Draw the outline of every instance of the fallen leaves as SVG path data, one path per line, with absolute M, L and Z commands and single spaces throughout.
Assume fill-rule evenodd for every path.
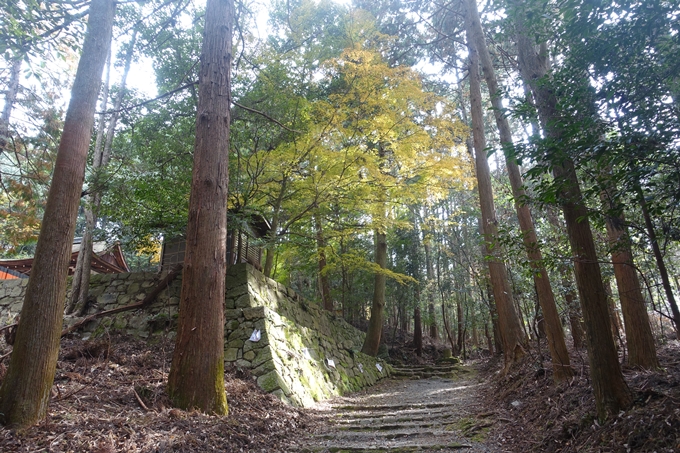
M 0 451 L 31 452 L 43 451 L 56 452 L 200 452 L 209 451 L 232 452 L 277 452 L 286 439 L 307 428 L 310 419 L 302 411 L 285 405 L 273 396 L 263 392 L 246 372 L 233 370 L 224 374 L 230 412 L 226 418 L 171 408 L 165 389 L 172 351 L 172 341 L 154 338 L 148 342 L 127 337 L 112 336 L 108 341 L 94 344 L 72 339 L 62 339 L 62 351 L 55 378 L 55 396 L 50 403 L 48 417 L 38 425 L 22 431 L 0 428 Z
M 634 407 L 601 425 L 596 421 L 594 400 L 585 359 L 579 352 L 574 352 L 572 357 L 580 356 L 581 361 L 577 374 L 570 382 L 554 385 L 550 370 L 540 376 L 536 374 L 536 363 L 528 360 L 514 368 L 505 376 L 492 376 L 493 366 L 487 370 L 491 382 L 485 392 L 485 403 L 489 410 L 495 410 L 497 420 L 507 422 L 492 428 L 492 434 L 502 446 L 503 451 L 520 453 L 539 452 L 585 453 L 606 451 L 617 452 L 639 451 L 660 453 L 680 451 L 680 384 L 680 364 L 676 362 L 680 349 L 680 344 L 673 339 L 657 351 L 663 369 L 656 371 L 646 371 L 624 368 L 625 378 L 634 395 Z M 542 369 L 551 370 L 548 362 L 542 364 Z M 520 405 L 513 405 L 512 401 L 521 401 Z

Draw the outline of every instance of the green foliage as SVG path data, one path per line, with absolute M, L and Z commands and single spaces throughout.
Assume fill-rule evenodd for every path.
M 143 243 L 149 235 L 165 234 L 169 237 L 183 233 L 186 227 L 189 191 L 191 182 L 191 174 L 194 122 L 192 118 L 176 117 L 172 121 L 166 111 L 156 114 L 148 114 L 135 125 L 135 129 L 129 133 L 119 134 L 116 138 L 116 148 L 127 152 L 114 155 L 110 167 L 117 170 L 110 175 L 102 205 L 102 215 L 111 221 L 115 221 L 113 227 L 116 234 L 130 238 L 135 242 Z
M 9 142 L 8 147 L 0 156 L 0 173 L 2 184 L 0 197 L 0 254 L 9 257 L 24 257 L 32 255 L 38 237 L 50 179 L 56 156 L 56 145 L 59 139 L 62 124 L 59 112 L 48 104 L 47 108 L 37 105 L 29 105 L 34 110 L 37 120 L 41 121 L 39 132 L 16 137 Z
M 462 71 L 466 64 L 458 2 L 355 1 L 352 9 L 328 0 L 275 0 L 270 7 L 269 34 L 262 39 L 255 34 L 255 4 L 239 5 L 233 73 L 228 224 L 244 228 L 254 213 L 265 217 L 274 228 L 271 235 L 258 241 L 271 255 L 272 276 L 311 299 L 319 299 L 319 274 L 329 278 L 332 299 L 356 325 L 366 318 L 375 272 L 388 276 L 387 310 L 393 318 L 409 316 L 416 302 L 433 296 L 438 307 L 435 319 L 441 323 L 441 304 L 450 318 L 455 304 L 462 304 L 464 328 L 486 323 L 490 303 L 479 240 L 477 199 L 465 144 L 466 83 Z M 646 258 L 647 247 L 637 206 L 638 187 L 647 201 L 668 256 L 676 256 L 680 230 L 676 206 L 680 206 L 680 107 L 680 26 L 678 1 L 601 1 L 567 0 L 559 3 L 529 0 L 521 2 L 526 28 L 536 43 L 545 42 L 553 64 L 550 75 L 539 83 L 550 86 L 558 97 L 559 139 L 542 137 L 533 100 L 526 94 L 515 71 L 515 14 L 505 1 L 490 3 L 484 17 L 494 63 L 507 70 L 499 72 L 503 97 L 508 99 L 518 144 L 512 151 L 526 171 L 526 203 L 530 203 L 550 275 L 568 275 L 571 254 L 555 209 L 564 182 L 549 176 L 553 167 L 568 158 L 575 162 L 596 229 L 603 227 L 599 195 L 605 189 L 616 201 L 611 209 L 625 213 L 641 258 Z M 135 60 L 153 62 L 148 74 L 163 96 L 152 103 L 133 92 L 126 97 L 116 133 L 111 163 L 105 171 L 87 175 L 85 190 L 101 188 L 104 194 L 98 236 L 122 240 L 130 256 L 140 251 L 150 252 L 160 239 L 185 233 L 192 162 L 197 95 L 196 86 L 203 8 L 191 1 L 153 1 L 119 6 L 116 27 L 122 37 L 134 28 L 139 31 Z M 2 153 L 1 246 L 6 256 L 29 253 L 36 237 L 61 116 L 53 107 L 61 89 L 50 80 L 54 54 L 68 63 L 78 42 L 85 2 L 0 1 L 0 49 L 8 66 L 14 58 L 27 58 L 26 74 L 36 74 L 46 95 L 31 96 L 24 86 L 20 100 L 23 111 L 35 112 L 33 126 L 22 129 L 13 153 Z M 501 245 L 525 314 L 533 317 L 531 271 L 524 252 L 505 173 L 500 165 L 493 176 L 500 235 L 495 240 Z M 388 234 L 388 270 L 374 265 L 374 231 Z M 432 61 L 457 80 L 423 76 L 414 67 L 426 67 Z M 491 155 L 498 149 L 490 108 L 486 116 Z M 427 278 L 424 244 L 429 246 L 436 277 Z M 133 258 L 138 268 L 153 266 L 150 253 Z M 642 259 L 640 267 L 654 279 L 654 266 Z

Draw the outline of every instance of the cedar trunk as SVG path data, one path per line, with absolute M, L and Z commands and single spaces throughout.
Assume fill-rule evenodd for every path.
M 580 202 L 564 201 L 563 207 L 569 239 L 574 257 L 574 268 L 584 321 L 590 370 L 598 415 L 602 420 L 627 408 L 632 401 L 630 392 L 622 374 L 614 341 L 611 332 L 610 320 L 607 303 L 607 296 L 602 279 L 585 206 Z M 575 172 L 573 166 L 565 170 L 573 188 L 578 189 Z M 555 167 L 556 177 L 566 176 L 562 173 L 563 167 Z M 580 200 L 580 190 L 573 194 Z
M 117 99 L 113 107 L 114 112 L 111 116 L 107 130 L 105 143 L 103 144 L 105 116 L 109 87 L 111 61 L 110 60 L 103 92 L 102 112 L 99 117 L 99 123 L 96 140 L 92 168 L 97 177 L 90 188 L 89 199 L 84 208 L 86 220 L 86 225 L 81 244 L 76 267 L 72 281 L 72 290 L 71 299 L 65 313 L 69 314 L 76 310 L 79 316 L 83 316 L 87 309 L 91 269 L 91 260 L 93 252 L 93 237 L 103 190 L 101 171 L 109 163 L 114 134 L 123 100 L 126 93 L 126 81 L 130 70 L 136 39 L 137 32 L 134 31 L 125 59 L 125 66 Z
M 371 310 L 371 315 L 364 343 L 362 348 L 362 352 L 371 356 L 377 356 L 378 351 L 381 338 L 383 316 L 385 301 L 386 275 L 378 271 L 375 275 L 373 300 Z M 385 269 L 387 264 L 387 250 L 386 233 L 375 230 L 375 262 L 381 269 Z
M 179 313 L 177 337 L 168 383 L 168 393 L 174 405 L 186 409 L 196 408 L 207 413 L 226 414 L 228 410 L 224 384 L 224 301 L 226 265 L 226 235 L 230 99 L 232 36 L 234 21 L 234 0 L 208 0 L 199 79 L 199 101 L 197 111 L 193 177 L 190 200 L 184 268 Z
M 465 337 L 464 339 L 465 322 L 461 300 L 460 302 L 460 295 L 456 300 L 457 329 L 456 350 L 454 351 L 454 355 L 461 355 L 464 349 L 464 345 Z
M 426 267 L 428 287 L 428 314 L 430 321 L 429 336 L 434 339 L 438 339 L 438 332 L 435 311 L 435 298 L 433 288 L 435 277 L 434 264 L 432 258 L 431 249 L 429 239 L 424 240 L 424 246 L 426 261 Z
M 656 234 L 654 225 L 650 215 L 642 189 L 638 186 L 638 197 L 645 222 L 645 224 L 662 282 L 673 316 L 673 321 L 676 332 L 676 338 L 680 340 L 680 310 L 677 304 L 673 293 L 667 268 L 663 258 Z
M 611 323 L 612 335 L 615 343 L 618 349 L 617 340 L 621 340 L 621 331 L 623 327 L 620 317 L 618 315 L 616 304 L 612 295 L 611 283 L 609 275 L 608 277 L 603 277 L 603 282 L 607 296 L 608 307 L 610 318 Z
M 553 174 L 560 185 L 559 198 L 563 211 L 574 262 L 574 269 L 585 326 L 590 369 L 598 416 L 602 420 L 630 406 L 632 401 L 631 394 L 622 374 L 615 345 L 611 333 L 611 327 L 607 304 L 607 296 L 604 286 L 588 217 L 588 212 L 583 200 L 573 161 L 561 149 L 555 148 L 561 155 L 554 161 Z M 562 133 L 559 123 L 555 91 L 551 89 L 545 79 L 548 75 L 549 63 L 546 45 L 542 44 L 538 53 L 534 45 L 522 32 L 522 24 L 520 16 L 517 38 L 517 43 L 520 69 L 523 79 L 531 88 L 535 98 L 540 120 L 548 138 L 557 148 L 562 141 Z
M 585 346 L 584 339 L 585 334 L 582 325 L 582 317 L 577 297 L 573 289 L 573 279 L 571 276 L 570 267 L 563 263 L 559 268 L 562 290 L 563 291 L 568 314 L 574 349 L 581 349 Z M 556 230 L 561 231 L 564 227 L 553 210 L 548 210 L 547 218 Z
M 319 276 L 319 280 L 323 305 L 326 310 L 332 312 L 334 311 L 334 306 L 330 290 L 330 282 L 326 270 L 327 262 L 325 249 L 326 251 L 325 239 L 323 235 L 323 229 L 321 221 L 318 214 L 314 215 L 316 235 L 318 259 Z
M 66 291 L 66 280 L 82 187 L 97 98 L 101 83 L 103 69 L 110 45 L 115 6 L 114 0 L 93 0 L 90 7 L 87 32 L 73 87 L 62 134 L 32 269 L 21 314 L 21 318 L 7 374 L 0 389 L 0 420 L 7 425 L 29 426 L 45 416 L 56 367 Z
M 78 315 L 83 315 L 87 308 L 86 300 L 88 296 L 91 267 L 92 237 L 95 225 L 94 222 L 94 214 L 89 203 L 86 202 L 84 208 L 86 223 L 80 246 L 80 251 L 78 255 L 75 269 L 72 278 L 70 299 L 66 306 L 65 314 L 69 315 L 78 309 Z M 103 86 L 101 90 L 101 99 L 100 110 L 95 142 L 93 164 L 96 163 L 103 147 L 103 141 L 105 125 L 105 112 L 107 109 L 110 83 L 111 61 L 111 56 L 110 52 L 107 61 L 106 74 Z
M 565 300 L 567 307 L 573 343 L 573 347 L 576 349 L 582 349 L 584 346 L 584 338 L 585 334 L 583 330 L 582 321 L 582 316 L 580 313 L 580 308 L 574 291 L 569 286 L 565 294 Z M 564 280 L 562 285 L 565 285 Z
M 485 249 L 493 294 L 497 311 L 506 368 L 520 359 L 525 353 L 523 345 L 523 334 L 515 307 L 505 265 L 500 255 L 500 250 L 494 243 L 498 235 L 498 230 L 489 168 L 485 150 L 486 144 L 484 133 L 478 54 L 468 29 L 467 35 L 470 58 L 470 103 L 473 137 L 473 145 L 475 153 L 475 165 L 482 217 L 482 227 L 484 235 Z
M 442 316 L 443 324 L 447 337 L 449 340 L 451 347 L 452 354 L 456 355 L 456 344 L 451 332 L 451 331 L 446 315 L 446 308 L 445 304 L 442 298 Z
M 648 315 L 638 276 L 633 263 L 630 241 L 622 215 L 615 217 L 607 217 L 607 230 L 612 259 L 624 321 L 628 354 L 628 363 L 632 366 L 648 369 L 655 369 L 659 367 L 655 346 Z
M 419 297 L 417 294 L 416 299 L 416 304 L 414 310 L 414 341 L 415 351 L 417 356 L 422 356 L 423 343 L 422 340 L 422 325 L 420 305 Z
M 438 332 L 436 320 L 435 308 L 434 299 L 434 295 L 429 290 L 428 295 L 428 314 L 430 321 L 429 336 L 434 339 L 438 339 Z
M 489 92 L 502 147 L 505 155 L 506 165 L 515 203 L 515 207 L 522 234 L 523 241 L 530 263 L 539 304 L 543 313 L 544 326 L 551 357 L 555 381 L 561 381 L 573 375 L 564 335 L 547 270 L 543 264 L 543 260 L 532 218 L 529 208 L 523 201 L 526 195 L 519 167 L 512 153 L 513 144 L 511 130 L 505 114 L 495 72 L 485 39 L 475 0 L 467 0 L 468 12 L 466 24 L 473 39 L 478 53 Z

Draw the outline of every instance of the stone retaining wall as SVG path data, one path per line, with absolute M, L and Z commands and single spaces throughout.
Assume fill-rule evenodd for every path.
M 360 353 L 365 334 L 317 305 L 303 300 L 292 290 L 266 277 L 250 265 L 236 265 L 231 267 L 227 275 L 227 285 L 225 319 L 225 364 L 250 369 L 262 389 L 296 405 L 308 406 L 317 401 L 369 386 L 390 373 L 390 367 L 381 360 Z M 256 329 L 262 337 L 257 341 L 249 340 Z
M 390 368 L 385 362 L 360 353 L 365 334 L 316 305 L 302 299 L 293 291 L 266 277 L 250 265 L 240 264 L 231 267 L 227 275 L 225 302 L 225 365 L 249 369 L 262 388 L 295 405 L 308 406 L 314 402 L 371 385 L 390 373 Z M 173 337 L 178 310 L 181 281 L 178 277 L 147 309 L 125 312 L 91 322 L 79 331 L 83 338 L 99 335 L 108 330 L 145 338 L 161 332 Z M 160 279 L 160 275 L 153 273 L 92 275 L 90 296 L 96 300 L 89 308 L 87 314 L 113 309 L 141 301 Z M 28 279 L 0 281 L 0 326 L 13 322 L 20 311 Z M 249 340 L 254 330 L 260 330 L 260 339 L 256 341 Z M 64 321 L 65 327 L 79 320 L 68 316 Z
M 133 310 L 93 321 L 79 330 L 84 338 L 102 333 L 107 329 L 143 338 L 147 338 L 152 334 L 173 328 L 179 304 L 179 295 L 182 281 L 178 278 L 165 290 L 161 293 L 151 306 L 144 310 Z M 146 295 L 161 279 L 158 273 L 141 273 L 101 274 L 92 275 L 89 294 L 94 303 L 90 304 L 86 315 L 116 308 L 142 301 Z M 19 314 L 24 298 L 28 279 L 0 280 L 0 326 L 14 321 Z M 75 317 L 66 316 L 63 327 L 67 327 L 78 321 Z M 71 296 L 68 290 L 67 299 Z

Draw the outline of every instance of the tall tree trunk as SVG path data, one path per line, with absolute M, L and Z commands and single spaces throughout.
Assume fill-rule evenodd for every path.
M 419 291 L 416 289 L 416 301 L 414 311 L 414 343 L 415 351 L 417 356 L 422 356 L 423 344 L 422 322 L 421 318 L 420 301 Z
M 563 269 L 562 280 L 562 284 L 565 289 L 565 300 L 567 307 L 574 349 L 582 349 L 585 345 L 584 339 L 585 335 L 582 324 L 582 316 L 576 295 L 571 287 L 572 285 L 570 280 L 566 277 L 567 271 Z
M 319 275 L 319 281 L 323 305 L 326 310 L 332 312 L 334 311 L 334 305 L 331 296 L 329 279 L 326 270 L 327 263 L 326 258 L 326 251 L 325 239 L 323 235 L 323 228 L 319 214 L 315 214 L 314 217 L 317 247 Z
M 376 272 L 374 279 L 374 292 L 371 310 L 371 315 L 364 343 L 362 348 L 362 352 L 371 356 L 376 356 L 378 352 L 381 337 L 385 300 L 386 276 L 383 272 Z M 381 269 L 385 269 L 387 264 L 387 249 L 386 234 L 379 230 L 375 230 L 374 234 L 375 238 L 375 262 Z
M 278 215 L 276 215 L 272 222 L 268 240 L 266 247 L 265 264 L 263 268 L 263 274 L 268 277 L 271 277 L 271 273 L 273 268 L 276 251 L 277 242 L 276 241 L 277 236 L 277 232 L 274 228 L 276 227 L 278 230 Z
M 676 332 L 676 337 L 680 340 L 680 312 L 673 293 L 669 276 L 658 241 L 653 223 L 648 209 L 646 200 L 641 188 L 638 186 L 638 198 L 645 222 L 647 231 L 662 282 L 663 287 L 667 297 L 673 316 L 673 320 Z
M 633 399 L 622 374 L 615 345 L 612 337 L 607 305 L 607 297 L 601 274 L 593 238 L 588 219 L 588 213 L 582 197 L 573 161 L 566 154 L 563 150 L 556 149 L 560 154 L 559 159 L 554 159 L 553 174 L 555 178 L 561 185 L 559 196 L 567 227 L 567 231 L 573 256 L 576 281 L 584 319 L 589 360 L 598 416 L 602 420 L 630 406 Z M 540 119 L 548 140 L 557 147 L 562 141 L 562 133 L 559 122 L 555 92 L 545 79 L 548 75 L 549 63 L 546 44 L 541 44 L 539 54 L 535 50 L 535 45 L 523 33 L 521 12 L 515 12 L 519 18 L 518 23 L 517 45 L 520 71 L 524 80 L 531 88 L 535 98 Z
M 489 352 L 492 356 L 494 353 L 494 349 L 493 345 L 494 345 L 492 337 L 489 331 L 488 323 L 489 322 L 485 321 L 484 326 L 484 331 L 487 342 L 487 347 L 489 351 Z
M 436 319 L 435 305 L 434 300 L 434 296 L 431 291 L 428 291 L 428 316 L 430 320 L 429 332 L 429 336 L 433 339 L 438 339 L 438 331 Z
M 479 348 L 479 341 L 477 325 L 474 321 L 472 327 L 472 343 L 475 348 Z
M 77 312 L 79 316 L 84 315 L 87 307 L 87 299 L 89 292 L 89 287 L 93 241 L 93 235 L 96 221 L 93 204 L 93 193 L 89 194 L 85 203 L 84 210 L 86 221 L 85 228 L 81 239 L 80 248 L 72 281 L 71 290 L 71 296 L 67 305 L 66 314 Z M 109 90 L 111 62 L 111 53 L 109 53 L 106 76 L 101 95 L 102 99 L 94 150 L 93 170 L 97 173 L 104 147 L 105 122 Z M 90 190 L 97 191 L 94 186 Z
M 114 0 L 93 0 L 90 7 L 87 31 L 75 79 L 67 112 L 32 269 L 21 313 L 21 318 L 8 370 L 0 389 L 0 421 L 7 425 L 29 426 L 45 416 L 56 367 L 66 291 L 66 282 L 76 221 L 97 100 L 102 78 L 102 74 L 111 39 L 115 5 Z
M 622 341 L 621 332 L 623 327 L 619 316 L 617 310 L 616 303 L 614 299 L 612 294 L 610 277 L 605 277 L 603 281 L 607 295 L 608 308 L 610 317 L 611 323 L 612 334 L 615 345 L 617 344 L 617 341 Z
M 482 287 L 479 287 L 479 290 L 482 301 L 486 303 L 488 307 L 492 327 L 493 337 L 493 341 L 495 353 L 498 355 L 502 354 L 503 350 L 503 346 L 501 338 L 498 316 L 495 306 L 489 299 L 488 302 Z M 487 291 L 490 297 L 491 290 L 487 285 Z
M 90 272 L 91 266 L 89 262 L 91 259 L 91 255 L 85 256 L 84 250 L 92 250 L 92 233 L 94 229 L 94 217 L 90 206 L 86 204 L 85 209 L 86 224 L 80 246 L 80 252 L 77 259 L 71 286 L 71 295 L 66 308 L 65 313 L 71 315 L 75 310 L 82 295 L 81 287 L 83 283 L 83 274 L 86 260 L 88 262 L 87 273 Z M 95 162 L 102 151 L 104 141 L 105 117 L 105 112 L 107 108 L 110 82 L 111 56 L 110 50 L 107 62 L 105 79 L 101 91 L 101 112 L 99 115 L 95 143 L 94 150 Z M 80 307 L 84 311 L 86 305 L 84 301 Z M 89 276 L 87 280 L 89 282 Z
M 470 77 L 470 103 L 473 137 L 473 145 L 475 153 L 475 164 L 482 217 L 482 226 L 484 234 L 485 252 L 489 269 L 490 279 L 497 310 L 506 368 L 520 359 L 525 353 L 523 345 L 523 334 L 513 300 L 511 287 L 509 282 L 506 268 L 501 256 L 499 248 L 495 243 L 498 234 L 498 230 L 489 168 L 485 150 L 486 144 L 484 133 L 478 53 L 468 29 L 467 35 L 470 61 L 469 73 Z
M 400 327 L 401 332 L 408 334 L 409 330 L 409 327 L 410 319 L 406 310 L 406 307 L 402 307 L 402 315 Z
M 460 355 L 463 351 L 465 338 L 464 340 L 465 321 L 464 317 L 463 306 L 459 296 L 456 300 L 457 329 L 457 338 L 456 340 L 457 350 L 455 351 L 455 355 Z
M 468 13 L 466 23 L 478 52 L 483 72 L 489 92 L 502 147 L 504 151 L 506 166 L 515 202 L 515 207 L 525 248 L 529 259 L 539 304 L 543 313 L 543 317 L 548 344 L 551 355 L 554 376 L 554 380 L 558 382 L 573 376 L 573 370 L 570 365 L 570 361 L 562 327 L 547 270 L 543 263 L 543 259 L 530 210 L 524 202 L 526 195 L 519 167 L 512 153 L 513 145 L 511 130 L 504 109 L 493 64 L 487 47 L 477 8 L 476 0 L 467 0 Z
M 451 331 L 446 315 L 446 305 L 442 297 L 442 313 L 443 325 L 448 339 L 451 347 L 452 354 L 456 354 L 456 344 L 451 332 Z
M 96 222 L 94 206 L 85 206 L 84 212 L 86 221 L 84 234 L 81 240 L 80 251 L 78 257 L 76 269 L 72 281 L 72 287 L 71 302 L 76 304 L 72 308 L 77 310 L 78 317 L 85 315 L 87 308 L 87 300 L 89 293 L 89 288 L 91 269 L 91 262 L 93 251 L 93 235 Z M 94 200 L 90 199 L 90 203 Z
M 10 68 L 10 77 L 7 90 L 5 96 L 5 101 L 2 115 L 0 118 L 0 154 L 4 150 L 9 140 L 9 125 L 11 114 L 17 99 L 20 85 L 19 81 L 23 59 L 23 55 L 15 55 Z
M 614 272 L 621 302 L 621 311 L 623 315 L 623 323 L 626 333 L 626 342 L 628 346 L 628 364 L 632 366 L 651 370 L 659 367 L 659 361 L 656 355 L 656 348 L 647 310 L 640 283 L 633 261 L 628 233 L 625 229 L 623 215 L 616 217 L 607 216 L 607 233 L 612 254 L 612 262 L 614 266 Z
M 547 335 L 545 325 L 545 319 L 541 309 L 540 304 L 536 303 L 535 306 L 535 313 L 534 320 L 536 329 L 535 333 L 539 339 L 547 338 Z
M 426 262 L 426 268 L 428 287 L 428 316 L 430 320 L 429 335 L 432 339 L 437 339 L 438 335 L 435 312 L 435 297 L 433 288 L 435 280 L 435 274 L 431 248 L 429 239 L 425 239 L 423 243 L 425 252 Z
M 168 381 L 168 393 L 173 404 L 184 409 L 196 408 L 206 413 L 226 414 L 228 410 L 224 381 L 224 299 L 226 267 L 227 206 L 229 138 L 231 87 L 232 36 L 234 24 L 234 0 L 207 0 L 199 80 L 199 101 L 197 111 L 193 174 L 189 208 L 189 217 L 176 343 Z
M 423 346 L 423 326 L 421 312 L 421 288 L 425 287 L 428 293 L 429 298 L 432 282 L 428 279 L 426 286 L 421 284 L 420 261 L 418 258 L 420 247 L 420 231 L 423 231 L 423 235 L 426 235 L 425 230 L 419 227 L 417 209 L 411 208 L 409 211 L 409 218 L 410 222 L 413 226 L 413 234 L 411 238 L 409 251 L 410 257 L 410 263 L 407 267 L 410 276 L 414 278 L 416 282 L 412 284 L 414 299 L 414 331 L 413 340 L 417 356 L 422 356 Z M 427 248 L 427 237 L 425 237 L 425 245 Z M 406 304 L 407 298 L 401 298 Z
M 130 69 L 136 41 L 137 31 L 135 30 L 131 38 L 125 58 L 124 69 L 119 90 L 105 136 L 104 144 L 100 144 L 101 137 L 98 131 L 92 168 L 95 176 L 85 208 L 86 223 L 75 273 L 73 277 L 73 286 L 72 297 L 67 314 L 76 309 L 80 316 L 84 315 L 87 304 L 91 271 L 91 262 L 93 251 L 93 237 L 104 188 L 102 186 L 102 170 L 107 166 L 110 159 L 113 139 L 123 100 L 126 94 L 126 82 Z M 105 96 L 108 97 L 109 75 L 108 72 L 105 87 Z M 104 125 L 105 107 L 100 118 L 100 130 Z
M 567 309 L 574 349 L 582 349 L 585 345 L 584 334 L 582 323 L 582 316 L 578 299 L 573 289 L 573 278 L 571 270 L 569 266 L 563 263 L 559 267 L 560 276 L 562 289 L 564 293 L 565 302 Z M 565 229 L 563 224 L 560 221 L 556 213 L 553 209 L 548 209 L 547 214 L 547 221 L 554 227 L 556 231 L 562 231 Z
M 455 340 L 452 335 L 451 328 L 447 319 L 446 312 L 446 300 L 443 287 L 441 282 L 444 269 L 441 264 L 441 258 L 442 254 L 440 248 L 437 255 L 437 271 L 436 276 L 437 282 L 437 286 L 441 302 L 442 314 L 443 325 L 448 339 L 451 345 L 452 354 L 456 354 L 456 347 Z M 445 243 L 441 245 L 445 248 Z

